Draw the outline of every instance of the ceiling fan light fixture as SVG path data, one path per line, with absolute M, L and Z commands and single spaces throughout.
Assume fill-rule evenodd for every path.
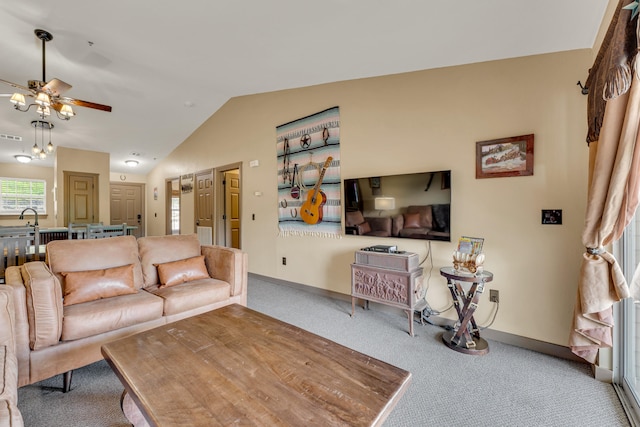
M 44 107 L 48 107 L 51 105 L 51 101 L 49 95 L 43 92 L 39 92 L 36 98 L 35 102 L 39 105 Z
M 60 111 L 60 115 L 65 116 L 63 117 L 69 118 L 75 116 L 75 112 L 73 110 L 71 106 L 65 104 L 61 107 Z
M 135 167 L 140 163 L 136 160 L 126 160 L 125 163 L 127 166 L 131 167 Z
M 17 106 L 22 107 L 26 106 L 26 101 L 24 95 L 20 93 L 14 93 L 11 98 L 10 102 Z
M 32 152 L 35 156 L 36 155 L 40 153 L 40 147 L 36 144 L 38 143 L 34 143 L 33 147 L 32 148 Z
M 0 83 L 7 84 L 15 88 L 31 92 L 27 95 L 36 98 L 35 103 L 31 103 L 27 105 L 25 95 L 17 92 L 12 94 L 10 101 L 13 105 L 15 110 L 22 112 L 28 112 L 33 105 L 42 107 L 37 111 L 42 117 L 51 115 L 51 111 L 43 109 L 51 107 L 55 110 L 55 116 L 61 120 L 68 120 L 76 114 L 71 107 L 62 104 L 61 100 L 80 106 L 111 112 L 113 107 L 92 102 L 84 101 L 66 97 L 62 98 L 61 95 L 72 87 L 70 84 L 56 78 L 47 81 L 46 76 L 46 43 L 53 39 L 53 35 L 48 31 L 41 29 L 34 29 L 35 36 L 42 42 L 42 80 L 28 80 L 28 87 L 12 83 L 8 81 L 0 79 Z
M 44 116 L 48 116 L 51 114 L 50 109 L 49 107 L 45 106 L 38 106 L 36 111 L 39 115 Z
M 25 154 L 18 154 L 13 157 L 19 162 L 22 163 L 27 163 L 31 162 L 32 158 L 32 157 Z

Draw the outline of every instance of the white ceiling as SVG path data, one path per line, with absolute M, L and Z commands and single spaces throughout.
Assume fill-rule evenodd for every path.
M 26 86 L 27 80 L 42 79 L 41 44 L 33 30 L 41 27 L 55 36 L 46 49 L 47 80 L 56 77 L 74 86 L 64 95 L 114 107 L 111 113 L 74 106 L 77 116 L 67 122 L 54 119 L 53 141 L 56 145 L 111 153 L 111 171 L 146 174 L 231 97 L 339 81 L 484 61 L 592 47 L 609 0 L 184 0 L 180 1 L 134 0 L 89 1 L 73 0 L 19 0 L 0 3 L 0 78 Z M 6 98 L 0 98 L 0 134 L 23 136 L 24 143 L 0 139 L 0 163 L 16 162 L 12 156 L 33 146 L 35 112 L 17 113 Z M 123 164 L 130 157 L 140 161 L 139 168 L 132 170 Z M 0 84 L 0 94 L 14 92 L 10 86 Z M 51 158 L 31 164 L 53 166 Z

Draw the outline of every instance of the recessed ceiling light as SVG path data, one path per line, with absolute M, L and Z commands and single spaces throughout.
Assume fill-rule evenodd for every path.
M 125 163 L 127 166 L 131 167 L 135 167 L 140 163 L 136 160 L 126 160 Z
M 15 155 L 14 157 L 18 162 L 23 163 L 27 163 L 31 162 L 32 158 L 33 157 L 23 154 L 18 154 L 20 155 Z

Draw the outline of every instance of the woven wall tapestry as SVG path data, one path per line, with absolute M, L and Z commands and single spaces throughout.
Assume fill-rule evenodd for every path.
M 339 133 L 339 107 L 335 107 L 276 127 L 277 156 L 278 166 L 278 215 L 280 236 L 305 235 L 328 237 L 341 237 L 341 199 Z

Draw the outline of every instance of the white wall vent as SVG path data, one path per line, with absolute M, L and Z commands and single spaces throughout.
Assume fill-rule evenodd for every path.
M 0 139 L 4 139 L 12 141 L 22 141 L 22 137 L 20 136 L 10 135 L 4 134 L 0 134 Z
M 196 228 L 198 239 L 201 245 L 211 245 L 212 243 L 212 227 L 205 227 L 197 226 Z

